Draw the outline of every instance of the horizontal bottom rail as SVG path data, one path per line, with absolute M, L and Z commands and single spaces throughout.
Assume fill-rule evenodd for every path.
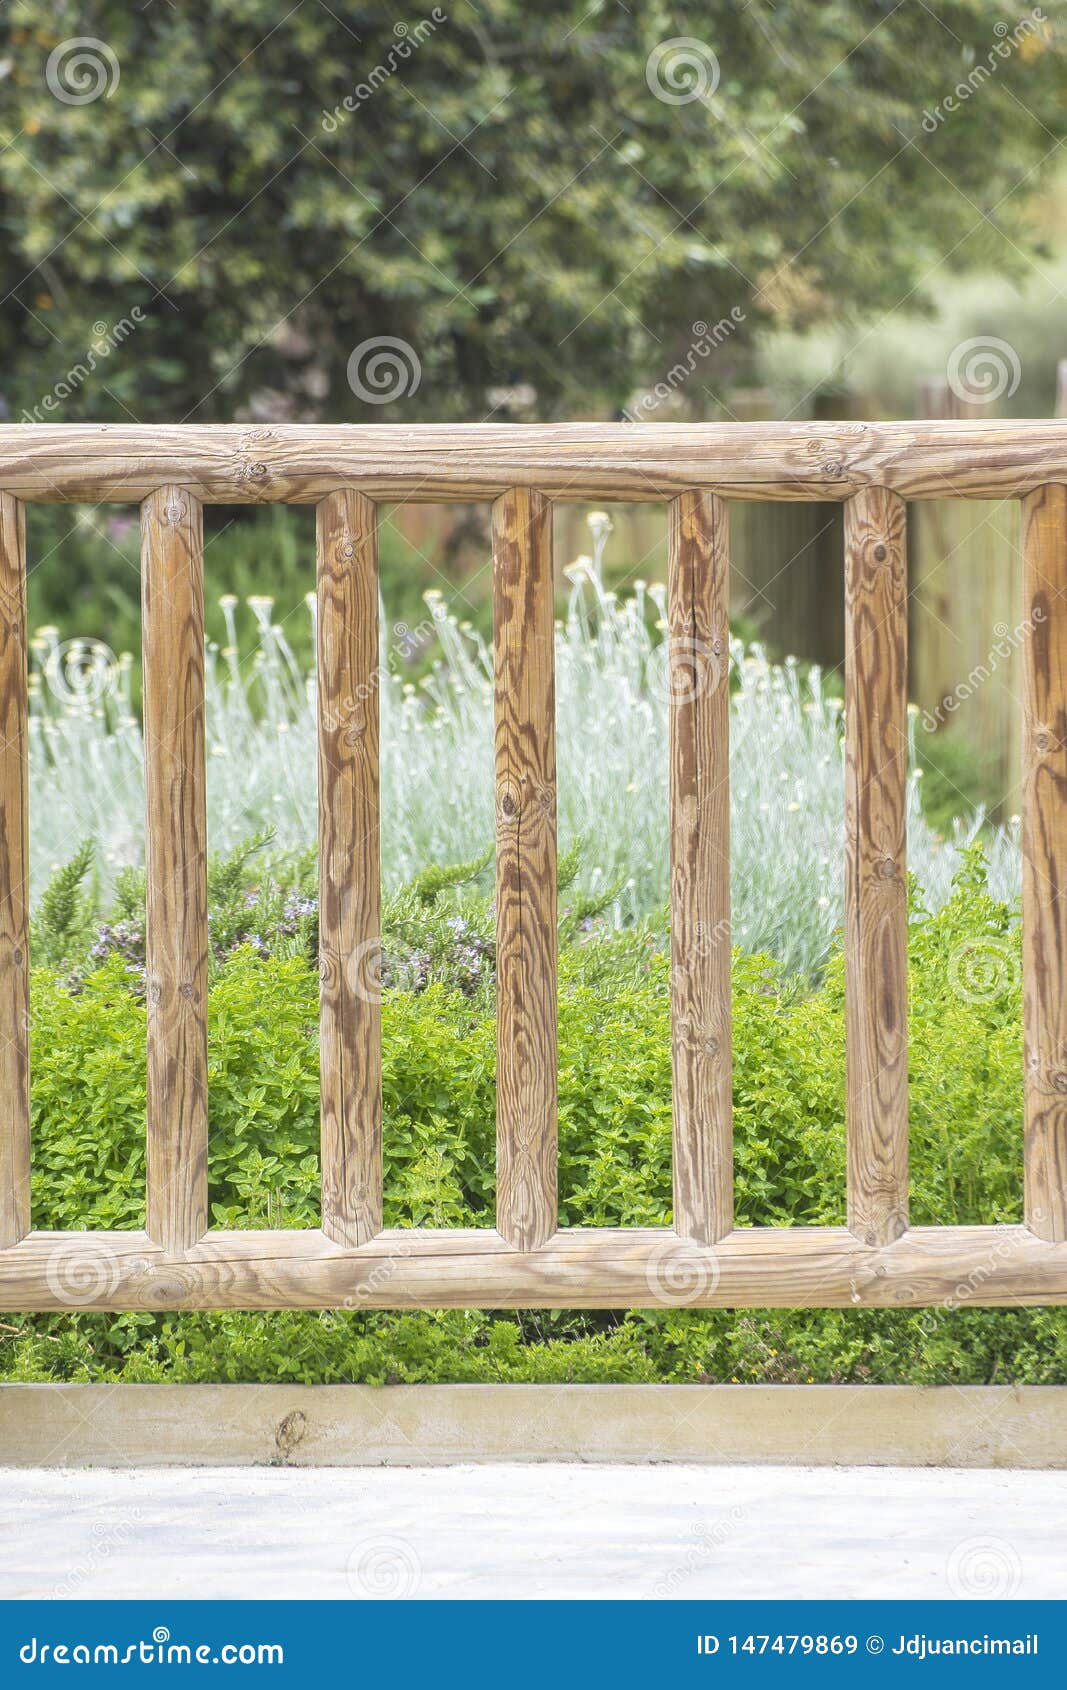
M 181 1256 L 167 1255 L 142 1232 L 36 1232 L 0 1253 L 0 1310 L 17 1311 L 334 1308 L 479 1307 L 944 1307 L 1067 1303 L 1067 1243 L 1048 1243 L 1021 1226 L 914 1228 L 889 1245 L 868 1248 L 843 1228 L 737 1229 L 711 1249 L 660 1229 L 574 1229 L 559 1231 L 535 1252 L 518 1253 L 495 1231 L 391 1230 L 354 1250 L 335 1245 L 319 1231 L 215 1231 Z
M 5 1468 L 392 1467 L 504 1462 L 826 1466 L 935 1466 L 952 1468 L 1067 1469 L 1067 1386 L 726 1385 L 649 1383 L 615 1385 L 494 1383 L 373 1385 L 213 1384 L 0 1383 L 0 1444 Z

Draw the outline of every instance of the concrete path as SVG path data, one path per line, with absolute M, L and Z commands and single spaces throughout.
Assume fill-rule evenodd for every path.
M 527 1466 L 504 1465 L 406 1469 L 1 1470 L 0 1597 L 566 1598 L 855 1597 L 1063 1597 L 1067 1556 L 1067 1473 L 969 1470 Z

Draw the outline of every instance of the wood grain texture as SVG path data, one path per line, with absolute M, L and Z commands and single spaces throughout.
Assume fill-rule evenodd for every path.
M 1067 485 L 1049 485 L 1023 500 L 1024 605 L 1027 633 L 1023 646 L 1025 684 L 1023 719 L 1023 939 L 1025 1122 L 1025 1214 L 1028 1225 L 1043 1240 L 1067 1239 Z
M 204 676 L 203 521 L 201 503 L 180 487 L 162 486 L 142 506 L 142 563 L 147 895 L 146 899 L 148 1050 L 147 1133 L 147 1232 L 166 1253 L 180 1253 L 199 1241 L 207 1228 L 207 851 Z
M 357 1247 L 372 1238 L 382 1226 L 379 728 L 379 632 L 376 506 L 357 490 L 332 494 L 317 506 L 318 775 L 319 831 L 322 1229 L 336 1243 Z
M 29 998 L 26 569 L 24 509 L 18 501 L 0 492 L 0 1249 L 14 1244 L 30 1230 L 30 1196 Z
M 519 1251 L 534 1250 L 555 1232 L 557 1223 L 557 933 L 554 633 L 551 508 L 540 492 L 518 489 L 507 493 L 493 506 L 496 835 L 497 1026 L 497 1224 L 502 1235 Z
M 674 1228 L 681 1236 L 711 1245 L 733 1226 L 733 1168 L 729 832 L 729 559 L 727 506 L 713 494 L 689 491 L 671 502 L 669 530 L 667 678 L 670 711 L 669 742 Z
M 940 1306 L 957 1297 L 962 1282 L 971 1305 L 1067 1304 L 1067 1244 L 1042 1241 L 1024 1226 L 914 1228 L 890 1246 L 866 1246 L 845 1228 L 772 1228 L 735 1231 L 709 1248 L 662 1229 L 572 1229 L 560 1231 L 536 1251 L 519 1252 L 495 1231 L 388 1230 L 358 1250 L 345 1252 L 316 1231 L 211 1232 L 178 1261 L 141 1233 L 33 1233 L 0 1256 L 0 1310 L 357 1307 L 615 1308 L 640 1307 L 805 1307 L 876 1308 Z
M 179 483 L 206 503 L 315 502 L 350 483 L 377 500 L 494 499 L 513 487 L 538 489 L 555 501 L 666 499 L 696 486 L 740 498 L 840 500 L 876 483 L 910 498 L 1015 498 L 1048 482 L 1067 480 L 1067 424 L 1062 420 L 1019 421 L 948 419 L 916 422 L 714 423 L 610 423 L 431 425 L 0 425 L 0 484 L 18 497 L 41 501 L 140 501 L 159 485 Z
M 906 1229 L 908 1208 L 907 1015 L 907 897 L 905 859 L 907 756 L 907 576 L 904 503 L 897 494 L 873 487 L 851 499 L 845 508 L 846 584 L 846 857 L 845 916 L 848 1224 L 865 1245 L 889 1244 Z

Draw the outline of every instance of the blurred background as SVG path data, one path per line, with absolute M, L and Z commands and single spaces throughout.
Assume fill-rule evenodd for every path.
M 219 0 L 209 9 L 10 1 L 0 14 L 0 407 L 7 422 L 395 422 L 619 418 L 638 428 L 683 419 L 1053 416 L 1067 409 L 1067 190 L 1064 27 L 1056 8 L 1009 11 L 983 0 L 896 6 L 887 0 L 753 0 L 692 7 L 480 0 L 401 13 L 397 5 Z M 949 501 L 912 510 L 911 684 L 928 814 L 945 820 L 969 802 L 1006 821 L 1017 806 L 1020 586 L 1016 508 Z M 734 506 L 734 620 L 743 637 L 825 669 L 825 687 L 839 687 L 843 646 L 840 506 Z M 139 702 L 137 511 L 50 506 L 30 509 L 31 623 L 131 653 L 131 698 Z M 208 511 L 208 630 L 219 643 L 252 641 L 265 595 L 301 666 L 311 658 L 312 512 L 215 508 Z M 389 621 L 413 631 L 425 623 L 427 589 L 484 634 L 489 623 L 487 510 L 411 505 L 384 513 L 383 588 Z M 616 508 L 599 544 L 605 583 L 622 594 L 664 575 L 663 508 Z M 591 548 L 587 510 L 557 511 L 559 577 Z M 413 681 L 421 677 L 423 641 L 401 639 Z

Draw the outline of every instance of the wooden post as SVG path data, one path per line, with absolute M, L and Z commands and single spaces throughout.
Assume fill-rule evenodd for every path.
M 1031 493 L 1023 499 L 1024 608 L 1027 621 L 1023 745 L 1023 951 L 1025 1078 L 1025 1214 L 1028 1227 L 1043 1240 L 1067 1240 L 1067 486 L 1057 483 Z
M 348 489 L 330 495 L 317 506 L 319 848 L 321 1012 L 320 1025 L 322 1229 L 333 1242 L 352 1247 L 367 1243 L 382 1227 L 379 731 L 379 635 L 376 506 L 358 491 Z
M 848 1225 L 857 1238 L 871 1246 L 891 1243 L 906 1230 L 908 1197 L 907 1038 L 907 896 L 905 870 L 907 751 L 907 603 L 904 501 L 896 494 L 874 485 L 849 499 L 845 511 L 846 581 L 846 866 L 845 915 Z
M 207 863 L 204 680 L 203 524 L 201 502 L 179 486 L 165 486 L 146 497 L 142 509 L 143 630 L 147 897 L 146 901 L 148 1046 L 147 1137 L 147 1233 L 166 1253 L 180 1253 L 194 1246 L 207 1230 Z
M 551 506 L 537 490 L 513 489 L 493 505 L 496 766 L 497 1010 L 498 1038 L 497 1113 L 497 1227 L 502 1236 L 518 1251 L 534 1251 L 553 1235 L 557 1227 L 557 934 L 554 637 Z
M 673 500 L 670 507 L 668 586 L 670 721 L 670 787 L 674 1229 L 681 1235 L 707 1245 L 721 1239 L 733 1226 L 730 889 L 729 884 L 729 559 L 727 506 L 713 493 L 689 492 Z
M 26 559 L 24 509 L 18 500 L 0 492 L 0 1249 L 16 1244 L 30 1229 L 29 973 L 28 922 Z

